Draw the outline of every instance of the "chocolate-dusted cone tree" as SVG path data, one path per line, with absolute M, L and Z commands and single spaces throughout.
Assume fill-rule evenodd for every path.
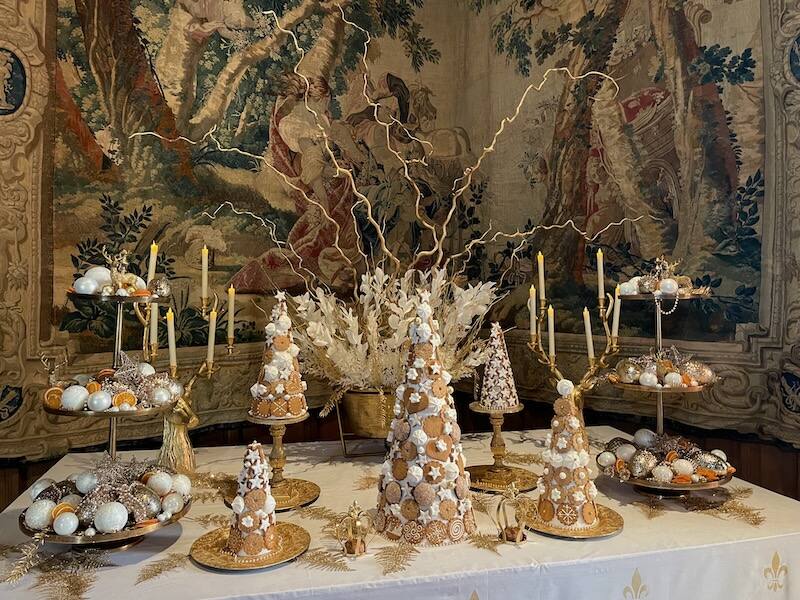
M 270 323 L 265 327 L 266 343 L 262 366 L 258 382 L 251 387 L 252 402 L 249 413 L 251 417 L 273 419 L 285 418 L 289 419 L 301 416 L 307 413 L 307 405 L 304 393 L 307 386 L 301 375 L 297 358 L 299 350 L 293 339 L 291 319 L 288 315 L 284 292 L 278 292 L 276 296 L 277 304 L 273 307 Z
M 490 336 L 486 350 L 486 358 L 480 400 L 482 406 L 490 410 L 506 410 L 519 404 L 519 401 L 512 370 L 502 329 L 498 322 L 492 324 Z
M 395 415 L 387 441 L 391 445 L 380 476 L 376 529 L 391 540 L 401 540 L 413 545 L 424 544 L 435 545 L 458 542 L 476 530 L 469 489 L 470 483 L 460 439 L 461 435 L 453 400 L 450 374 L 442 368 L 437 353 L 441 342 L 437 322 L 432 317 L 432 308 L 428 303 L 429 293 L 419 292 L 415 319 L 409 326 L 409 348 L 405 379 L 396 389 Z

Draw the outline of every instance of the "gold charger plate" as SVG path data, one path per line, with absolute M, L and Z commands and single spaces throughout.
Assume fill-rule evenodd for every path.
M 89 417 L 115 419 L 123 418 L 150 417 L 159 415 L 170 410 L 174 407 L 175 403 L 171 402 L 163 405 L 126 411 L 111 411 L 71 410 L 48 407 L 43 401 L 42 406 L 46 412 L 53 415 L 75 417 Z
M 710 481 L 687 484 L 664 483 L 642 479 L 632 478 L 624 480 L 614 477 L 612 478 L 625 484 L 633 486 L 637 492 L 647 495 L 664 497 L 673 496 L 681 496 L 696 491 L 715 489 L 727 484 L 733 478 L 733 474 L 729 474 L 714 481 Z
M 271 492 L 276 502 L 276 512 L 282 512 L 305 506 L 314 502 L 320 496 L 321 490 L 318 485 L 308 480 L 289 478 L 285 478 L 278 484 L 271 486 Z M 237 488 L 233 486 L 226 490 L 223 499 L 226 506 L 230 508 L 232 502 L 236 495 Z
M 597 524 L 592 528 L 572 530 L 556 527 L 550 524 L 539 521 L 534 502 L 530 500 L 528 510 L 523 509 L 522 517 L 525 521 L 525 527 L 530 530 L 544 535 L 566 539 L 593 539 L 613 536 L 622 531 L 624 524 L 623 517 L 611 508 L 597 504 L 598 518 Z
M 185 505 L 183 509 L 167 520 L 136 528 L 132 527 L 119 532 L 106 534 L 98 533 L 94 536 L 80 535 L 59 535 L 53 532 L 45 533 L 45 541 L 49 543 L 62 544 L 77 546 L 109 546 L 126 545 L 135 540 L 139 540 L 145 536 L 157 530 L 175 523 L 188 513 L 192 503 L 191 498 Z M 25 511 L 21 511 L 19 518 L 19 527 L 22 532 L 31 537 L 41 532 L 27 528 L 24 522 Z
M 229 532 L 229 527 L 222 527 L 206 534 L 197 539 L 192 545 L 190 555 L 195 562 L 203 566 L 219 570 L 238 571 L 260 569 L 284 563 L 294 559 L 304 553 L 310 545 L 310 534 L 303 528 L 290 522 L 279 522 L 274 525 L 278 540 L 276 549 L 264 555 L 243 560 L 224 550 Z

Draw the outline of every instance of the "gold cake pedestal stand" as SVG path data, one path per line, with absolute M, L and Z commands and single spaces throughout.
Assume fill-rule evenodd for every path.
M 321 491 L 318 485 L 307 480 L 284 477 L 283 472 L 286 462 L 286 455 L 283 440 L 287 425 L 292 425 L 304 421 L 310 416 L 307 412 L 301 416 L 284 418 L 263 418 L 248 414 L 247 420 L 253 423 L 267 425 L 269 429 L 273 442 L 269 457 L 271 472 L 270 484 L 272 494 L 276 502 L 276 511 L 287 511 L 313 503 L 319 496 Z M 226 504 L 233 500 L 226 498 Z
M 518 404 L 511 408 L 503 410 L 493 410 L 485 408 L 480 402 L 474 401 L 468 407 L 475 413 L 488 414 L 493 431 L 490 446 L 494 460 L 494 464 L 470 466 L 466 469 L 470 474 L 470 487 L 475 490 L 490 492 L 503 492 L 513 482 L 519 492 L 530 491 L 536 487 L 538 477 L 535 473 L 522 468 L 506 465 L 504 461 L 506 454 L 506 446 L 502 434 L 502 426 L 506 414 L 513 414 L 523 410 L 523 404 Z

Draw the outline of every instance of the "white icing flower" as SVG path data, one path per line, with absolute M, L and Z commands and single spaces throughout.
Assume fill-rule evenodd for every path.
M 559 479 L 564 480 L 568 477 L 567 476 L 566 472 L 563 472 L 563 471 L 559 473 Z
M 285 389 L 283 384 L 278 384 L 276 387 L 276 393 L 279 394 L 279 395 L 284 393 Z
M 429 405 L 434 413 L 438 413 L 444 406 L 445 400 L 434 395 L 429 395 Z
M 440 452 L 442 452 L 447 449 L 447 445 L 443 440 L 439 439 L 438 439 L 435 444 L 436 449 Z
M 417 465 L 413 465 L 408 468 L 407 479 L 410 484 L 415 486 L 422 480 L 423 476 L 423 470 Z
M 434 374 L 439 374 L 441 371 L 441 366 L 438 364 L 433 364 L 431 367 L 431 372 Z
M 432 479 L 437 479 L 441 476 L 441 472 L 439 467 L 438 466 L 434 466 L 430 468 L 429 473 Z
M 550 463 L 553 467 L 558 468 L 564 464 L 564 455 L 557 453 L 551 453 Z
M 262 384 L 256 383 L 250 388 L 250 392 L 253 398 L 259 398 L 267 392 L 267 387 Z
M 552 434 L 549 432 L 548 432 L 545 439 L 545 446 L 549 447 L 550 445 L 551 447 L 552 439 Z
M 288 316 L 284 314 L 279 317 L 276 322 L 276 329 L 283 333 L 288 331 L 291 326 L 291 320 Z
M 423 446 L 427 443 L 428 437 L 424 430 L 420 428 L 413 431 L 409 437 L 411 442 L 418 447 Z
M 418 375 L 418 373 L 416 369 L 412 367 L 407 370 L 406 376 L 408 380 L 413 380 L 417 379 Z
M 575 491 L 573 494 L 573 498 L 576 503 L 583 503 L 586 501 L 586 497 L 582 491 Z
M 241 519 L 241 522 L 243 526 L 247 528 L 251 528 L 253 526 L 254 522 L 253 518 L 249 515 Z
M 264 369 L 264 376 L 265 380 L 270 381 L 277 379 L 279 375 L 279 371 L 276 367 L 271 365 L 267 365 Z
M 445 423 L 444 428 L 443 430 L 445 434 L 449 435 L 453 432 L 453 428 L 452 423 L 448 421 L 448 422 Z
M 299 354 L 299 348 L 296 344 L 292 343 L 287 351 L 292 357 L 297 357 Z
M 456 464 L 451 462 L 444 463 L 444 475 L 446 481 L 453 481 L 457 478 L 459 473 L 459 469 Z
M 580 425 L 578 418 L 574 416 L 570 416 L 567 421 L 567 424 L 570 429 L 577 429 Z
M 561 493 L 559 489 L 555 488 L 553 488 L 550 493 L 550 497 L 553 501 L 558 502 L 561 497 Z
M 416 404 L 420 402 L 421 398 L 420 394 L 416 392 L 414 392 L 409 396 L 409 400 L 412 404 Z
M 276 328 L 274 323 L 270 322 L 265 327 L 265 331 L 266 335 L 270 336 L 274 336 L 275 332 L 276 332 Z
M 420 369 L 424 367 L 425 365 L 425 361 L 422 357 L 417 357 L 413 363 L 413 367 Z
M 418 344 L 428 342 L 431 336 L 432 331 L 430 326 L 426 323 L 422 323 L 417 326 L 415 331 Z
M 557 448 L 561 449 L 565 449 L 568 445 L 568 441 L 562 436 L 560 436 L 556 443 Z
M 577 456 L 578 462 L 578 466 L 584 467 L 588 465 L 590 460 L 589 454 L 585 450 L 581 450 Z
M 423 321 L 427 321 L 432 315 L 432 309 L 430 305 L 426 303 L 423 303 L 418 306 L 417 310 L 417 314 Z
M 441 345 L 441 338 L 439 334 L 437 333 L 432 333 L 430 341 L 433 346 L 438 347 Z M 435 325 L 439 325 L 438 324 L 435 320 L 434 323 Z

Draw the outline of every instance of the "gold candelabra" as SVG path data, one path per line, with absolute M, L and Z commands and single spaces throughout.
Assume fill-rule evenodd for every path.
M 598 310 L 605 336 L 605 347 L 599 356 L 594 356 L 593 348 L 589 348 L 589 363 L 588 368 L 574 388 L 573 392 L 577 408 L 582 412 L 584 404 L 583 396 L 597 385 L 597 375 L 601 370 L 609 367 L 608 359 L 619 352 L 618 336 L 612 336 L 612 329 L 609 323 L 609 318 L 613 312 L 615 302 L 620 302 L 607 293 L 605 297 L 598 297 Z M 547 318 L 548 309 L 546 299 L 540 297 L 536 331 L 531 333 L 531 338 L 528 347 L 534 354 L 540 363 L 548 367 L 554 384 L 565 379 L 557 364 L 555 352 L 551 353 L 549 349 L 555 347 L 554 341 L 546 350 L 543 341 L 544 336 L 542 332 Z M 548 335 L 554 335 L 554 329 Z M 529 302 L 536 302 L 533 298 Z

